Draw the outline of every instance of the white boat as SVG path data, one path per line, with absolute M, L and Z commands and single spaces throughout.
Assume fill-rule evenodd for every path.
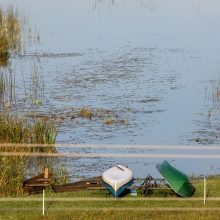
M 107 170 L 102 174 L 102 178 L 104 185 L 108 191 L 109 190 L 115 197 L 119 197 L 123 191 L 133 183 L 133 174 L 131 170 L 126 167 L 122 165 L 119 164 Z

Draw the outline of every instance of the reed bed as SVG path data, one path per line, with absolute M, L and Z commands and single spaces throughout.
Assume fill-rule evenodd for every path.
M 25 16 L 21 13 L 13 6 L 9 6 L 6 8 L 2 8 L 4 7 L 0 6 L 0 66 L 7 66 L 9 58 L 12 53 L 16 54 L 22 51 L 25 52 L 26 42 L 28 42 L 30 46 L 32 42 L 36 44 L 40 44 L 40 35 L 38 30 L 36 30 L 34 34 L 32 34 L 32 30 L 29 25 L 27 17 Z
M 0 58 L 1 58 L 5 59 L 9 57 L 10 52 L 17 52 L 21 50 L 21 37 L 22 39 L 21 31 L 22 29 L 17 10 L 13 7 L 11 6 L 4 10 L 5 9 L 0 8 Z
M 55 143 L 56 137 L 58 130 L 56 126 L 47 121 L 47 122 L 38 120 L 30 122 L 23 118 L 10 115 L 6 114 L 0 114 L 0 143 L 17 143 L 50 144 L 50 146 L 48 146 L 37 148 L 29 148 L 12 146 L 10 147 L 1 147 L 0 150 L 2 152 L 17 152 L 21 153 L 28 152 L 33 152 L 54 153 L 57 151 L 53 145 Z M 0 156 L 0 168 L 1 172 L 0 179 L 0 196 L 13 195 L 21 195 L 23 192 L 23 182 L 26 177 L 32 174 L 37 174 L 41 172 L 45 167 L 49 168 L 51 173 L 56 173 L 54 176 L 58 177 L 63 175 L 65 172 L 58 170 L 58 163 L 57 159 L 51 158 L 40 158 L 42 157 L 33 158 L 26 156 L 23 155 L 19 156 Z

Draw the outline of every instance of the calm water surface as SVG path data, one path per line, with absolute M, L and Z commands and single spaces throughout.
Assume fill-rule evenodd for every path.
M 78 143 L 113 144 L 196 145 L 219 145 L 220 141 L 219 110 L 219 102 L 213 94 L 219 88 L 220 72 L 220 46 L 218 42 L 220 37 L 219 18 L 220 1 L 216 0 L 165 0 L 62 0 L 33 1 L 25 0 L 0 0 L 1 5 L 5 6 L 12 4 L 28 16 L 32 30 L 40 33 L 40 44 L 26 45 L 26 51 L 11 58 L 11 68 L 16 76 L 16 106 L 15 111 L 31 115 L 32 111 L 38 114 L 53 114 L 65 119 L 59 124 L 59 134 L 56 142 Z M 71 174 L 84 176 L 100 174 L 107 167 L 118 162 L 126 164 L 134 171 L 136 176 L 144 176 L 148 174 L 158 175 L 155 169 L 155 165 L 161 159 L 99 159 L 67 159 L 63 161 L 69 165 Z M 215 174 L 219 172 L 219 164 L 217 160 L 204 160 L 167 158 L 189 174 Z M 88 106 L 95 111 L 99 110 L 112 112 L 105 115 L 105 119 L 111 117 L 116 121 L 110 125 L 105 125 L 102 118 L 95 117 L 90 120 L 71 117 L 74 109 Z M 77 152 L 110 152 L 105 150 L 78 149 Z M 33 95 L 42 101 L 42 105 L 36 106 L 32 104 Z M 38 86 L 33 88 L 34 71 L 38 73 Z M 180 151 L 158 151 L 158 153 L 183 153 Z M 205 151 L 196 153 L 210 154 L 214 152 Z M 63 152 L 70 149 L 59 149 Z M 130 152 L 129 150 L 119 152 Z

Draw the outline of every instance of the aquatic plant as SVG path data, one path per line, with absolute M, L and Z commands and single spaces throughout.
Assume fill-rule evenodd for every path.
M 36 105 L 37 106 L 42 105 L 43 100 L 44 88 L 44 83 L 42 74 L 40 72 L 37 67 L 35 63 L 34 64 L 32 70 L 32 72 L 30 84 L 31 98 L 32 104 Z
M 91 121 L 92 116 L 93 118 L 93 113 L 91 109 L 87 107 L 84 107 L 80 110 L 79 115 L 80 117 L 85 118 L 89 118 Z
M 0 64 L 6 65 L 11 52 L 16 52 L 20 51 L 21 47 L 21 23 L 20 23 L 17 11 L 13 7 L 9 7 L 5 10 L 4 11 L 1 7 L 0 10 L 0 60 Z
M 4 22 L 5 28 L 6 30 L 4 35 L 6 36 L 8 40 L 8 44 L 9 48 L 12 52 L 16 52 L 20 51 L 21 47 L 21 23 L 19 19 L 18 12 L 13 6 L 11 6 L 6 10 L 5 19 L 5 24 Z
M 30 34 L 32 31 L 28 24 L 27 18 L 21 13 L 19 13 L 17 9 L 12 6 L 10 6 L 6 8 L 4 8 L 0 6 L 0 66 L 6 66 L 11 53 L 17 53 L 22 51 L 22 49 L 25 51 L 26 42 L 30 42 L 29 43 L 33 42 L 37 44 L 41 43 L 40 42 L 40 36 L 39 31 L 36 30 L 34 35 Z
M 45 166 L 49 168 L 51 173 L 58 178 L 61 174 L 59 170 L 57 169 L 59 161 L 55 158 L 41 157 L 29 157 L 22 154 L 23 153 L 38 152 L 42 152 L 44 153 L 51 152 L 55 153 L 57 151 L 53 145 L 55 142 L 56 136 L 58 131 L 56 126 L 49 122 L 38 120 L 30 122 L 23 118 L 10 115 L 6 114 L 0 114 L 0 153 L 8 152 L 17 153 L 21 153 L 20 155 L 16 156 L 0 156 L 0 168 L 2 172 L 0 176 L 0 195 L 4 196 L 7 195 L 19 195 L 23 193 L 23 182 L 26 176 L 32 173 L 36 174 L 41 172 Z M 49 144 L 49 145 L 38 147 L 28 147 L 15 145 L 18 143 L 31 144 Z M 4 143 L 13 143 L 9 146 L 5 146 Z M 64 180 L 63 175 L 62 178 Z
M 0 58 L 9 57 L 9 43 L 6 37 L 4 36 L 0 36 Z

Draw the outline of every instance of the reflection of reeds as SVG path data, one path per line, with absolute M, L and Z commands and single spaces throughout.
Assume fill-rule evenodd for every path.
M 216 79 L 209 82 L 212 84 L 206 87 L 205 88 L 205 97 L 206 101 L 211 102 L 212 102 L 213 108 L 216 108 L 217 105 L 217 108 L 220 103 L 220 80 L 218 79 Z
M 213 101 L 216 103 L 220 103 L 220 80 L 218 80 L 214 83 L 213 84 Z
M 3 114 L 0 114 L 0 143 L 28 143 L 49 144 L 53 145 L 43 147 L 35 148 L 22 147 L 14 146 L 13 145 L 9 147 L 3 146 L 0 147 L 0 152 L 14 152 L 18 153 L 31 152 L 41 152 L 45 153 L 50 152 L 56 152 L 54 145 L 57 133 L 57 128 L 53 125 L 48 122 L 36 121 L 31 123 L 24 119 Z M 22 184 L 24 179 L 28 172 L 32 171 L 37 172 L 41 171 L 45 166 L 50 168 L 52 170 L 56 164 L 56 161 L 51 159 L 45 158 L 33 158 L 26 156 L 20 155 L 22 156 L 0 156 L 0 168 L 1 172 L 0 181 L 0 195 L 5 195 L 20 194 L 23 192 L 23 188 Z
M 10 107 L 13 102 L 15 99 L 15 77 L 10 69 L 9 71 L 3 72 L 4 71 L 0 71 L 0 103 L 2 106 L 0 107 Z
M 213 80 L 212 80 L 208 83 L 211 83 L 206 87 L 205 88 L 205 106 L 208 106 L 207 112 L 204 112 L 206 113 L 201 115 L 204 116 L 200 122 L 199 120 L 199 126 L 200 128 L 194 133 L 198 136 L 193 140 L 196 142 L 200 144 L 204 144 L 208 145 L 216 143 L 219 143 L 219 139 L 220 135 L 219 131 L 220 129 L 219 123 L 220 103 L 220 79 L 218 78 Z
M 0 75 L 0 100 L 2 100 L 2 97 L 4 93 L 5 89 L 5 84 L 4 80 L 3 75 Z

